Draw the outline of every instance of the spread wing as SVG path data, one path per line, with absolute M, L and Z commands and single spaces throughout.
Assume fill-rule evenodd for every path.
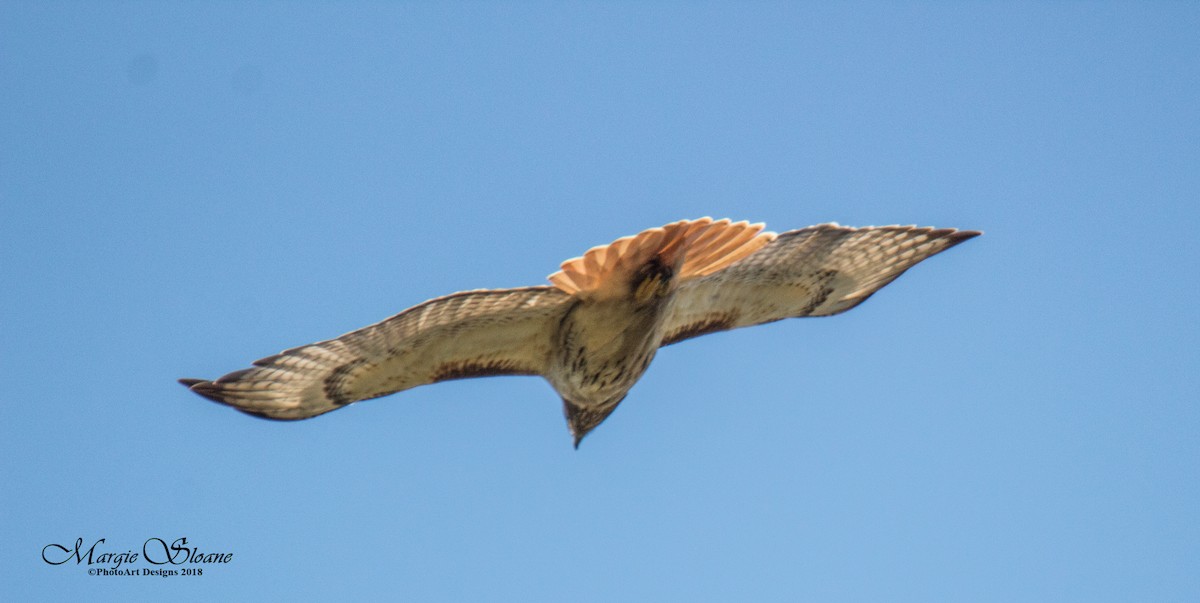
M 673 298 L 664 329 L 663 346 L 707 333 L 760 324 L 792 317 L 833 315 L 851 309 L 920 261 L 982 233 L 975 231 L 908 226 L 852 228 L 829 223 L 783 233 L 755 253 L 721 271 L 702 277 L 681 282 Z
M 255 361 L 252 368 L 236 371 L 212 381 L 189 379 L 179 380 L 194 392 L 247 413 L 273 419 L 300 419 L 312 417 L 360 400 L 378 397 L 418 386 L 451 379 L 496 375 L 541 375 L 548 363 L 554 330 L 574 298 L 550 286 L 513 289 L 468 291 L 430 300 L 383 321 L 329 340 L 295 348 Z

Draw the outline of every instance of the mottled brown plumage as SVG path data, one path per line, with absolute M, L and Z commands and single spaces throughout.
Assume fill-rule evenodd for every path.
M 562 269 L 549 277 L 554 286 L 468 291 L 427 301 L 388 319 L 337 338 L 292 349 L 254 362 L 252 368 L 236 371 L 215 380 L 180 379 L 191 391 L 250 414 L 271 419 L 304 419 L 353 403 L 449 379 L 496 375 L 541 375 L 559 392 L 576 447 L 582 438 L 610 415 L 649 366 L 659 348 L 700 335 L 792 317 L 833 315 L 853 308 L 915 264 L 980 232 L 901 226 L 854 228 L 825 224 L 778 234 L 762 231 L 762 225 L 703 219 L 677 222 L 620 239 L 563 263 Z

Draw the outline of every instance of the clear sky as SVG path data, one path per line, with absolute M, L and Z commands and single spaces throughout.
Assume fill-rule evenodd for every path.
M 0 19 L 0 599 L 15 600 L 385 599 L 412 601 L 1200 601 L 1200 366 L 1196 294 L 1200 291 L 1200 7 L 1193 3 L 352 3 L 3 2 Z M 831 220 L 850 225 L 910 223 L 986 230 L 987 234 L 920 265 L 852 312 L 709 336 L 665 349 L 619 410 L 573 451 L 556 394 L 536 377 L 478 379 L 428 386 L 295 424 L 257 420 L 189 394 L 174 379 L 218 376 L 282 349 L 338 335 L 454 290 L 539 284 L 564 259 L 643 228 L 701 215 L 764 221 L 777 232 Z M 134 552 L 182 537 L 205 553 L 233 553 L 198 576 L 89 576 L 87 564 L 43 562 L 46 545 L 103 540 L 95 554 Z M 158 568 L 143 557 L 122 568 Z

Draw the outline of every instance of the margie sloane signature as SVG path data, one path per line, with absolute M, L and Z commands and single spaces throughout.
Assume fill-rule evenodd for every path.
M 97 546 L 106 541 L 103 537 L 96 541 L 86 550 L 82 548 L 83 538 L 78 538 L 73 548 L 57 544 L 46 545 L 42 551 L 42 557 L 45 562 L 52 565 L 61 565 L 74 559 L 77 565 L 86 561 L 87 565 L 99 564 L 111 565 L 111 569 L 117 569 L 123 564 L 134 564 L 141 558 L 152 565 L 179 565 L 186 564 L 230 563 L 234 553 L 204 553 L 198 548 L 188 546 L 187 537 L 178 538 L 168 545 L 164 539 L 152 537 L 143 542 L 141 554 L 128 550 L 124 552 L 109 552 L 97 551 Z

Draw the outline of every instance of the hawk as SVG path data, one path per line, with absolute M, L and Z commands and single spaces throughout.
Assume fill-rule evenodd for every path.
M 845 227 L 832 222 L 777 234 L 764 230 L 764 225 L 705 218 L 675 222 L 590 249 L 581 257 L 569 259 L 548 279 L 552 285 L 465 291 L 426 301 L 387 319 L 333 339 L 293 348 L 253 362 L 253 366 L 213 380 L 181 379 L 181 383 L 199 395 L 258 417 L 283 420 L 310 418 L 357 402 L 452 379 L 501 375 L 540 375 L 559 393 L 575 446 L 613 412 L 646 370 L 659 348 L 710 333 L 797 317 L 834 315 L 855 307 L 918 262 L 982 233 L 975 231 L 913 226 Z

